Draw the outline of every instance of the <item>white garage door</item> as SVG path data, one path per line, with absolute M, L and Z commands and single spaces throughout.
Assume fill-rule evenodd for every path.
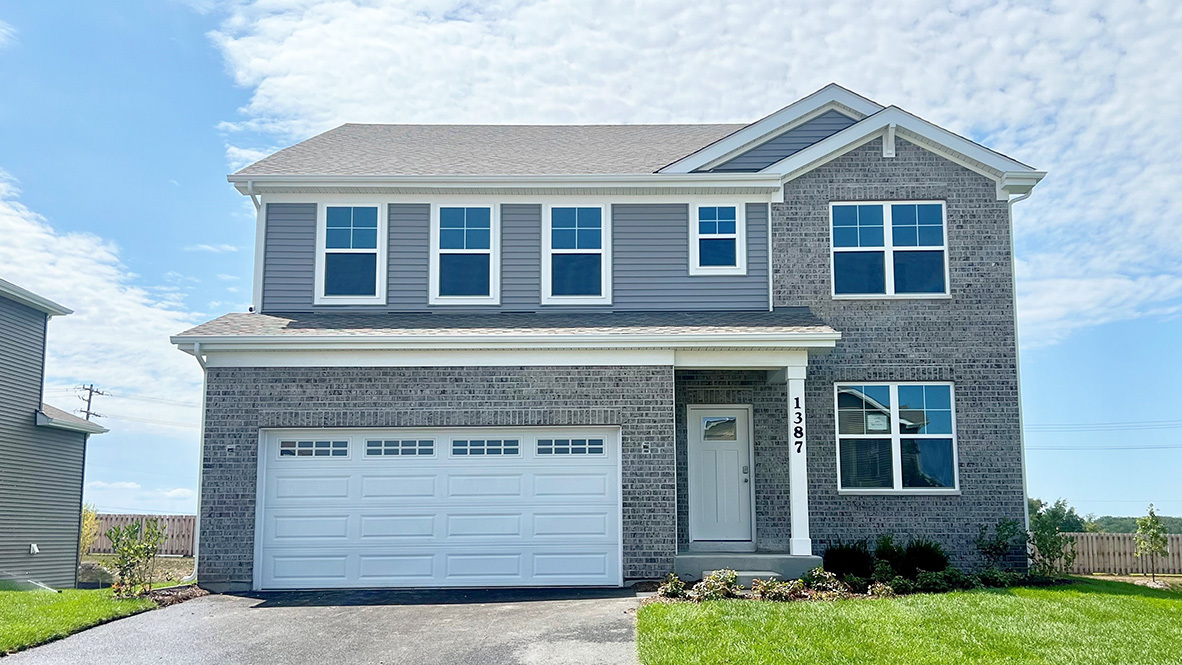
M 256 546 L 255 585 L 256 589 L 449 586 L 462 587 L 514 586 L 621 585 L 619 446 L 619 428 L 518 429 L 270 430 L 263 433 Z

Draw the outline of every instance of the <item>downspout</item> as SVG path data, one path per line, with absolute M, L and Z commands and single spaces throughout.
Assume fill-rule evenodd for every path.
M 1032 190 L 1008 200 L 1008 207 L 1011 229 L 1011 295 L 1014 318 L 1015 362 L 1018 386 L 1019 426 L 1019 438 L 1022 456 L 1022 476 L 1024 521 L 1025 529 L 1029 533 L 1030 525 L 1028 479 L 1026 456 L 1023 403 L 1022 396 L 1021 368 L 1018 335 L 1018 318 L 1016 276 L 1016 234 L 1013 215 L 1013 205 L 1030 197 Z
M 194 561 L 192 573 L 182 579 L 181 583 L 190 583 L 196 580 L 198 571 L 201 518 L 201 505 L 204 449 L 205 435 L 206 401 L 206 360 L 201 356 L 200 342 L 194 342 L 193 353 L 203 372 L 202 389 L 201 422 L 199 429 L 198 452 L 198 476 L 197 501 L 193 540 L 193 555 Z

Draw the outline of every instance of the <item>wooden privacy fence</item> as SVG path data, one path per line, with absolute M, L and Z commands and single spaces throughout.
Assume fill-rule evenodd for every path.
M 146 515 L 124 514 L 99 514 L 99 535 L 90 551 L 94 553 L 113 553 L 111 544 L 105 533 L 112 527 L 117 526 L 122 527 L 138 521 L 158 520 L 165 529 L 165 537 L 160 547 L 159 554 L 167 555 L 194 556 L 194 540 L 196 517 L 192 515 Z
M 1151 566 L 1156 565 L 1156 573 L 1182 574 L 1182 535 L 1168 535 L 1169 555 L 1159 556 L 1152 563 L 1149 556 L 1139 557 L 1134 556 L 1136 545 L 1135 534 L 1083 533 L 1065 534 L 1074 537 L 1077 555 L 1071 570 L 1074 574 L 1101 573 L 1124 574 L 1137 573 L 1150 574 Z

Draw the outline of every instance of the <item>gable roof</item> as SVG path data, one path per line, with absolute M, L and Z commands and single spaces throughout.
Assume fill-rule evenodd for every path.
M 740 124 L 664 125 L 413 125 L 345 124 L 278 152 L 235 173 L 232 178 L 266 175 L 398 176 L 403 175 L 537 175 L 653 173 L 666 164 L 744 127 Z
M 0 296 L 40 311 L 50 316 L 65 315 L 71 314 L 73 311 L 52 301 L 0 278 Z

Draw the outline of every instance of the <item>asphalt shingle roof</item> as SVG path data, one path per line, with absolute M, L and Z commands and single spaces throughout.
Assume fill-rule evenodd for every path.
M 835 333 L 833 329 L 814 316 L 807 307 L 763 311 L 565 313 L 419 314 L 274 314 L 230 313 L 179 334 L 177 338 L 240 336 L 379 336 L 470 335 L 474 336 L 529 335 L 631 334 L 796 333 Z
M 345 124 L 271 155 L 237 172 L 236 176 L 267 175 L 395 176 L 400 175 L 564 175 L 652 173 L 746 126 L 741 124 L 651 125 L 427 125 Z

